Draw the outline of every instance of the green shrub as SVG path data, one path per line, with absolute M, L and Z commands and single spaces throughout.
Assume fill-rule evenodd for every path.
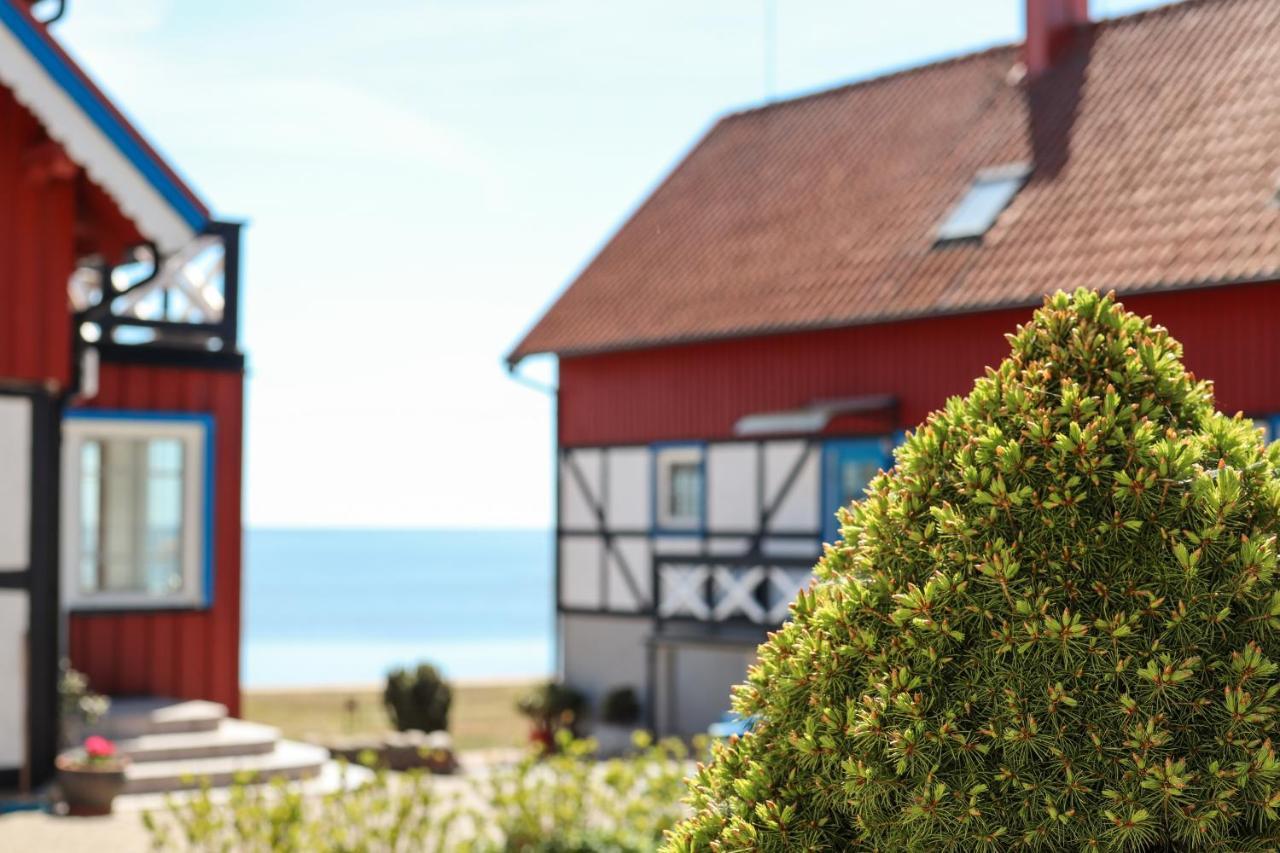
M 164 811 L 142 815 L 155 850 L 230 851 L 250 853 L 398 853 L 402 851 L 448 851 L 452 853 L 642 853 L 656 849 L 662 837 L 685 812 L 679 801 L 689 767 L 683 745 L 677 741 L 654 742 L 638 734 L 636 756 L 604 762 L 593 761 L 591 741 L 575 741 L 564 731 L 554 756 L 534 748 L 519 762 L 473 778 L 460 790 L 449 784 L 452 796 L 440 793 L 446 782 L 414 771 L 404 775 L 378 771 L 370 783 L 350 791 L 307 797 L 282 780 L 262 787 L 246 776 L 222 802 L 205 787 L 188 798 L 171 797 Z
M 231 851 L 238 853 L 334 853 L 341 851 L 396 853 L 400 851 L 449 850 L 465 813 L 456 800 L 438 797 L 429 775 L 417 770 L 401 775 L 377 769 L 373 781 L 354 790 L 320 796 L 305 796 L 296 785 L 277 778 L 264 786 L 248 773 L 229 789 L 225 802 L 212 793 L 207 785 L 189 795 L 167 797 L 164 811 L 141 814 L 154 850 Z
M 587 707 L 586 697 L 579 691 L 571 687 L 554 682 L 548 682 L 533 687 L 517 699 L 517 710 L 532 721 L 534 726 L 541 731 L 553 734 L 563 729 L 578 734 L 580 721 Z
M 1266 448 L 1252 422 L 1215 413 L 1210 385 L 1189 375 L 1180 363 L 1181 347 L 1165 331 L 1096 293 L 1056 294 L 1012 336 L 1010 356 L 924 423 L 897 452 L 895 469 L 874 479 L 864 499 L 841 513 L 843 540 L 825 548 L 813 585 L 793 604 L 792 619 L 761 647 L 758 662 L 733 697 L 737 714 L 759 716 L 754 732 L 717 748 L 691 787 L 692 817 L 669 836 L 667 850 L 1271 850 L 1280 845 L 1280 764 L 1273 747 L 1280 696 L 1280 587 L 1275 576 L 1280 447 Z
M 604 723 L 624 726 L 637 724 L 640 718 L 641 710 L 640 702 L 635 688 L 628 686 L 623 686 L 609 691 L 604 697 L 601 704 L 601 719 Z
M 389 718 L 394 726 L 401 731 L 415 729 L 428 732 L 448 729 L 448 719 L 452 698 L 452 690 L 434 666 L 422 662 L 414 670 L 396 669 L 388 674 L 384 694 L 384 700 Z
M 518 853 L 644 853 L 655 850 L 664 834 L 686 813 L 680 802 L 686 776 L 690 771 L 684 744 L 676 739 L 653 743 L 646 734 L 636 733 L 637 753 L 632 757 L 599 762 L 592 760 L 594 741 L 576 741 L 562 730 L 554 755 L 532 749 L 517 766 L 497 769 L 490 778 L 479 783 L 480 797 L 489 804 L 485 819 L 475 823 L 485 828 L 475 846 L 458 849 Z

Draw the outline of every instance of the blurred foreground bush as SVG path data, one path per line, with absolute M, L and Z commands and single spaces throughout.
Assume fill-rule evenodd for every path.
M 663 835 L 684 813 L 680 800 L 690 767 L 685 746 L 677 740 L 655 742 L 637 732 L 635 756 L 602 762 L 594 760 L 594 742 L 561 734 L 554 754 L 533 748 L 522 760 L 473 779 L 455 780 L 414 772 L 398 774 L 377 770 L 371 782 L 355 790 L 308 797 L 281 781 L 256 786 L 249 777 L 231 789 L 225 802 L 207 788 L 187 797 L 171 797 L 163 811 L 142 816 L 156 850 L 241 851 L 252 853 L 443 851 L 466 853 L 639 853 L 656 849 Z

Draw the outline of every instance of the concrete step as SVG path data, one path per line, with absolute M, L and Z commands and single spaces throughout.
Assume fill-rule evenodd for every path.
M 206 731 L 187 731 L 142 735 L 117 741 L 117 749 L 135 762 L 172 761 L 268 754 L 273 751 L 280 736 L 279 730 L 273 727 L 229 718 L 220 721 L 217 728 Z
M 91 728 L 92 732 L 117 740 L 152 735 L 214 731 L 227 716 L 227 708 L 219 703 L 197 700 L 184 701 L 153 697 L 113 698 L 108 713 Z
M 318 775 L 329 758 L 329 752 L 323 748 L 281 739 L 271 752 L 254 755 L 222 756 L 192 759 L 146 761 L 131 764 L 126 771 L 126 794 L 135 794 L 185 790 L 199 787 L 206 780 L 211 787 L 227 786 L 238 780 L 241 775 L 252 775 L 255 781 L 265 782 L 275 778 L 294 780 L 310 779 Z
M 331 760 L 326 762 L 315 776 L 293 782 L 290 788 L 308 796 L 321 796 L 355 790 L 371 782 L 374 777 L 373 771 L 361 766 L 343 765 Z M 170 802 L 184 803 L 196 794 L 192 789 L 171 792 L 141 793 L 123 795 L 116 798 L 114 805 L 116 811 L 136 811 L 147 810 L 164 812 Z M 220 804 L 226 803 L 230 795 L 230 788 L 212 788 L 209 794 L 210 802 Z

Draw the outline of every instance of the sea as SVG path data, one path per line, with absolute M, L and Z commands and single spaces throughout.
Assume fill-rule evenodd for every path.
M 380 681 L 389 669 L 425 661 L 438 665 L 449 679 L 478 681 L 541 677 L 551 673 L 553 641 L 552 533 L 539 530 L 305 530 L 251 529 L 246 532 L 243 601 L 242 683 L 249 688 L 372 684 Z

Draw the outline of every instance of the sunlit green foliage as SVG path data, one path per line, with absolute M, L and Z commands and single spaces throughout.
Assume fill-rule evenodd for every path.
M 351 791 L 307 797 L 296 787 L 278 781 L 265 787 L 246 777 L 223 798 L 206 788 L 189 796 L 175 796 L 161 813 L 143 815 L 156 850 L 231 851 L 250 853 L 395 853 L 413 851 L 455 851 L 459 853 L 644 853 L 655 850 L 663 836 L 686 812 L 679 801 L 690 769 L 684 747 L 677 740 L 654 743 L 643 733 L 636 733 L 636 754 L 599 763 L 593 759 L 594 742 L 575 740 L 564 731 L 554 753 L 533 749 L 520 761 L 468 779 L 435 778 L 418 771 L 402 774 L 377 771 L 372 782 Z
M 758 663 L 733 698 L 736 712 L 760 719 L 752 734 L 718 747 L 691 787 L 692 817 L 669 836 L 669 851 L 922 850 L 1270 850 L 1280 844 L 1280 762 L 1273 748 L 1280 688 L 1280 589 L 1275 576 L 1280 450 L 1266 447 L 1250 421 L 1215 413 L 1210 386 L 1184 371 L 1180 346 L 1165 330 L 1122 309 L 1112 298 L 1082 291 L 1054 296 L 1012 336 L 1010 356 L 925 422 L 897 452 L 895 469 L 874 479 L 864 499 L 842 513 L 843 539 L 825 549 L 813 586 L 794 603 L 792 620 L 761 647 Z

